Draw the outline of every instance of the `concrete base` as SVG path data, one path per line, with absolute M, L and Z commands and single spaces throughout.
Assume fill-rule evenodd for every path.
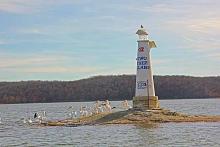
M 148 96 L 136 96 L 138 97 L 133 97 L 133 109 L 148 110 L 153 109 L 157 109 L 159 108 L 159 104 L 158 97 L 156 96 L 149 96 L 149 100 L 148 101 Z M 149 105 L 148 103 L 149 101 Z

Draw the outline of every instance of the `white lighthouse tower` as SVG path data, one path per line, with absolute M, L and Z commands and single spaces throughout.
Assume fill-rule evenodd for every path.
M 150 52 L 151 48 L 157 47 L 154 41 L 152 41 L 148 40 L 148 34 L 141 24 L 141 28 L 135 33 L 139 36 L 138 42 L 137 59 L 136 57 L 137 63 L 136 83 L 135 97 L 133 99 L 133 105 L 134 109 L 140 109 L 144 110 L 151 109 L 159 108 L 159 105 L 158 98 L 159 97 L 155 96 L 154 82 L 153 79 L 152 68 Z

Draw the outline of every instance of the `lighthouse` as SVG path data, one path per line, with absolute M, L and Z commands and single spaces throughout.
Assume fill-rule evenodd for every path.
M 147 110 L 151 109 L 155 109 L 159 108 L 159 106 L 158 97 L 156 96 L 155 95 L 154 83 L 152 69 L 152 65 L 150 53 L 151 49 L 156 47 L 156 45 L 154 41 L 150 41 L 148 38 L 148 34 L 141 24 L 141 28 L 137 30 L 136 34 L 137 34 L 139 38 L 138 39 L 137 57 L 136 60 L 137 64 L 136 81 L 135 97 L 133 99 L 133 108 L 136 109 Z

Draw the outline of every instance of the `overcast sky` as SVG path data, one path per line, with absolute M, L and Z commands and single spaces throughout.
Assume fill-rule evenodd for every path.
M 101 75 L 136 74 L 136 61 L 137 37 L 135 33 L 141 24 L 145 27 L 149 34 L 149 38 L 155 41 L 158 47 L 151 50 L 154 75 L 180 75 L 203 76 L 220 76 L 220 0 L 201 0 L 197 1 L 187 0 L 108 0 L 0 0 L 0 81 L 39 80 L 74 80 L 97 75 Z

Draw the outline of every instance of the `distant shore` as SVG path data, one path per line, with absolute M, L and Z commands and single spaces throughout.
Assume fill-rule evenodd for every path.
M 63 101 L 59 102 L 40 102 L 30 103 L 32 102 L 28 103 L 9 103 L 9 105 L 12 104 L 36 104 L 51 103 L 66 103 L 77 102 L 81 103 L 80 102 L 84 103 L 82 102 L 96 102 L 94 101 L 68 101 L 62 102 Z M 164 100 L 187 100 L 192 99 L 190 100 L 196 99 L 194 100 L 205 99 L 220 99 L 220 97 L 216 98 L 182 98 L 168 99 L 158 99 L 163 101 Z M 124 99 L 120 100 L 115 100 L 116 103 L 118 101 L 123 101 Z M 0 103 L 0 105 L 3 104 L 8 104 L 6 103 Z M 132 101 L 132 99 L 131 99 L 127 101 Z M 114 101 L 110 101 L 113 102 L 114 102 Z
M 43 103 L 66 102 L 80 102 L 101 100 L 105 100 L 107 99 L 111 101 L 130 100 L 133 98 L 135 90 L 135 75 L 119 75 L 117 76 L 98 76 L 80 80 L 72 81 L 31 81 L 9 82 L 0 82 L 0 103 L 3 104 L 31 103 Z M 199 99 L 216 98 L 220 97 L 220 77 L 202 77 L 180 76 L 154 76 L 156 94 L 160 100 L 169 99 Z

